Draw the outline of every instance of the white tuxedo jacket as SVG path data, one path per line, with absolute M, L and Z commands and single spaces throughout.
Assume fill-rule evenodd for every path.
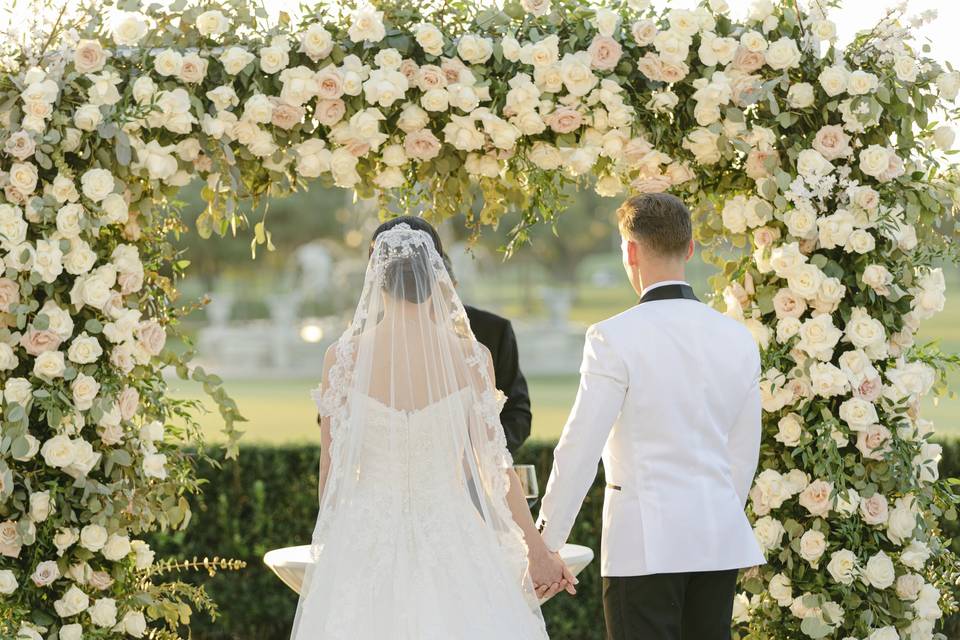
M 761 433 L 758 349 L 745 326 L 692 299 L 669 299 L 644 302 L 587 330 L 578 395 L 558 444 L 538 522 L 547 546 L 555 551 L 565 543 L 602 457 L 607 483 L 603 512 L 601 574 L 606 577 L 733 569 L 763 564 L 765 559 L 743 510 L 757 466 Z

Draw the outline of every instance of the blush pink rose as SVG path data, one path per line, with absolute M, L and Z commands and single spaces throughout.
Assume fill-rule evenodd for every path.
M 622 55 L 622 46 L 613 38 L 608 36 L 599 35 L 595 36 L 588 49 L 591 59 L 591 67 L 598 70 L 608 71 L 614 69 L 617 65 Z
M 18 305 L 21 299 L 20 296 L 19 285 L 14 281 L 8 278 L 0 278 L 0 311 L 5 312 L 10 312 L 13 306 Z
M 408 157 L 425 161 L 433 159 L 439 154 L 441 147 L 440 141 L 436 137 L 430 129 L 424 128 L 408 134 L 404 141 L 404 148 Z
M 346 110 L 346 105 L 342 99 L 337 98 L 330 100 L 323 100 L 318 103 L 315 113 L 315 116 L 322 125 L 331 126 L 341 121 L 345 114 Z
M 862 381 L 859 386 L 854 389 L 854 395 L 864 400 L 872 402 L 879 398 L 882 390 L 882 380 L 878 377 L 871 378 L 868 378 Z
M 547 117 L 546 121 L 553 131 L 559 134 L 569 133 L 575 131 L 582 126 L 583 118 L 578 110 L 567 107 L 560 107 Z
M 771 175 L 767 167 L 767 161 L 771 158 L 775 159 L 774 166 L 779 165 L 779 157 L 777 151 L 769 150 L 752 149 L 749 153 L 745 165 L 745 173 L 752 179 L 757 180 L 768 177 Z
M 812 145 L 822 156 L 828 160 L 832 160 L 849 155 L 851 151 L 849 144 L 850 138 L 844 131 L 841 125 L 828 125 L 821 128 L 816 135 Z
M 22 336 L 20 341 L 21 345 L 29 355 L 36 356 L 48 351 L 55 351 L 61 345 L 61 339 L 55 332 L 48 330 L 42 330 L 30 329 Z
M 163 349 L 166 339 L 166 333 L 162 326 L 155 320 L 149 320 L 140 323 L 136 331 L 136 336 L 137 340 L 146 352 L 154 356 L 158 355 Z
M 281 101 L 275 101 L 271 121 L 273 125 L 285 130 L 289 130 L 302 121 L 304 114 L 304 109 L 298 106 L 294 106 Z
M 410 84 L 414 83 L 418 75 L 419 68 L 416 62 L 411 59 L 404 59 L 400 66 L 399 70 L 407 79 Z
M 370 151 L 371 145 L 367 142 L 356 139 L 349 139 L 344 145 L 347 150 L 355 157 L 363 157 Z
M 657 176 L 645 177 L 642 176 L 634 180 L 631 184 L 632 189 L 637 193 L 660 193 L 665 192 L 671 185 L 670 179 L 666 176 L 661 175 Z
M 653 81 L 659 81 L 663 79 L 662 68 L 662 61 L 654 52 L 647 52 L 643 57 L 638 60 L 638 69 L 649 79 Z
M 759 52 L 753 52 L 741 46 L 737 50 L 731 64 L 734 69 L 748 73 L 758 70 L 764 65 L 765 61 L 763 53 Z
M 447 78 L 442 69 L 435 65 L 424 65 L 419 67 L 415 82 L 417 87 L 424 92 L 434 89 L 444 88 L 447 84 Z
M 330 100 L 334 100 L 342 97 L 344 91 L 343 86 L 343 81 L 341 76 L 333 67 L 319 71 L 316 75 L 316 79 L 318 88 L 317 93 L 321 101 Z
M 139 393 L 135 388 L 127 386 L 120 394 L 117 400 L 121 415 L 123 420 L 129 420 L 133 418 L 139 406 Z

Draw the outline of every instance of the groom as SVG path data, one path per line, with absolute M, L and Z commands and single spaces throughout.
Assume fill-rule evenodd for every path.
M 618 209 L 624 267 L 634 289 L 641 296 L 639 305 L 591 327 L 587 331 L 578 396 L 558 444 L 538 523 L 548 549 L 557 550 L 565 543 L 602 456 L 607 483 L 604 502 L 601 565 L 607 640 L 728 640 L 738 569 L 765 563 L 743 509 L 758 462 L 760 435 L 759 353 L 750 333 L 742 325 L 699 302 L 684 277 L 686 263 L 694 252 L 690 214 L 680 199 L 667 194 L 645 194 L 630 199 Z

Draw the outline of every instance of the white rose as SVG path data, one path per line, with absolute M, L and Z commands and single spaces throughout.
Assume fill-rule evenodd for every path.
M 124 632 L 133 637 L 140 638 L 146 633 L 146 621 L 143 613 L 139 611 L 128 611 L 124 616 L 120 623 Z
M 154 60 L 154 70 L 159 74 L 163 76 L 175 76 L 179 74 L 181 69 L 183 58 L 179 52 L 171 49 L 165 49 L 156 56 Z
M 698 128 L 689 133 L 683 140 L 683 147 L 692 153 L 695 157 L 698 163 L 707 165 L 716 163 L 720 160 L 721 156 L 719 148 L 719 135 L 714 133 L 707 129 L 703 128 Z
M 109 538 L 107 530 L 103 526 L 95 524 L 88 524 L 81 530 L 79 541 L 81 546 L 91 551 L 97 552 L 103 548 Z
M 129 537 L 116 534 L 112 534 L 107 540 L 102 549 L 102 553 L 105 558 L 110 561 L 116 562 L 121 560 L 131 553 L 131 547 Z
M 207 37 L 223 35 L 229 28 L 230 24 L 228 18 L 221 12 L 217 10 L 210 10 L 202 13 L 196 18 L 196 26 L 201 35 Z
M 82 39 L 77 42 L 74 52 L 73 61 L 77 72 L 85 74 L 100 71 L 104 66 L 108 57 L 108 53 L 97 40 L 88 40 Z
M 289 62 L 289 57 L 288 50 L 282 46 L 270 46 L 260 49 L 260 66 L 261 70 L 268 74 L 273 74 L 286 68 Z
M 426 53 L 434 56 L 438 56 L 442 53 L 444 42 L 444 37 L 442 33 L 436 26 L 425 23 L 420 23 L 414 27 L 413 31 L 416 41 Z
M 307 54 L 314 62 L 326 57 L 330 54 L 333 48 L 333 39 L 329 31 L 319 24 L 313 24 L 305 31 L 301 37 L 301 45 L 300 50 Z
M 58 615 L 62 618 L 70 617 L 81 613 L 87 609 L 89 605 L 89 599 L 87 595 L 76 586 L 72 585 L 62 598 L 54 602 L 54 607 Z
M 867 401 L 860 398 L 851 398 L 846 400 L 840 405 L 839 412 L 839 417 L 847 423 L 853 431 L 859 431 L 869 425 L 877 422 L 879 418 L 873 403 Z
M 887 525 L 887 534 L 889 539 L 895 544 L 902 545 L 910 539 L 911 539 L 917 526 L 917 519 L 918 511 L 912 499 L 898 498 L 895 503 L 894 509 L 890 510 Z
M 877 76 L 871 73 L 860 70 L 855 70 L 850 75 L 848 79 L 847 90 L 852 95 L 864 95 L 874 92 L 878 86 L 878 80 Z
M 794 447 L 799 444 L 803 431 L 803 427 L 800 416 L 795 413 L 790 413 L 779 420 L 778 425 L 778 432 L 774 439 L 789 447 Z
M 52 511 L 52 509 L 49 491 L 33 492 L 29 499 L 31 520 L 36 523 L 43 522 L 48 518 Z
M 95 130 L 102 121 L 102 114 L 98 106 L 91 104 L 86 104 L 77 108 L 73 116 L 73 121 L 76 127 L 80 130 L 90 132 Z
M 151 453 L 144 456 L 142 464 L 142 471 L 146 477 L 151 478 L 165 479 L 167 476 L 166 462 L 167 460 L 164 454 Z
M 819 561 L 826 549 L 826 537 L 820 531 L 808 530 L 801 537 L 799 543 L 799 553 L 802 558 L 812 565 L 812 567 L 817 568 Z
M 81 190 L 86 197 L 95 202 L 100 202 L 109 194 L 113 191 L 115 185 L 113 175 L 109 170 L 96 168 L 87 170 L 81 177 Z
M 959 71 L 941 73 L 936 79 L 936 85 L 944 99 L 954 101 L 960 91 L 960 73 Z
M 618 12 L 607 8 L 597 7 L 595 11 L 593 22 L 599 33 L 603 36 L 612 37 L 614 33 L 619 25 L 620 19 Z
M 231 46 L 220 55 L 219 60 L 228 74 L 235 75 L 239 73 L 249 65 L 256 57 L 255 55 L 243 48 L 238 46 Z
M 9 595 L 15 592 L 19 585 L 14 574 L 11 570 L 4 569 L 0 571 L 0 594 L 5 595 Z
M 31 163 L 14 163 L 9 170 L 8 176 L 10 184 L 22 193 L 28 195 L 34 191 L 38 182 L 38 172 L 36 166 Z
M 865 583 L 877 589 L 885 589 L 893 585 L 896 575 L 894 566 L 892 560 L 882 551 L 876 554 L 869 559 L 863 569 L 863 579 Z
M 834 97 L 846 91 L 848 84 L 850 75 L 846 68 L 838 65 L 825 68 L 819 75 L 818 80 L 821 86 L 829 97 Z
M 30 382 L 24 378 L 9 378 L 6 383 L 3 389 L 3 397 L 7 403 L 17 403 L 24 407 L 32 398 L 32 388 Z
M 88 612 L 92 623 L 97 626 L 102 627 L 114 627 L 117 623 L 117 611 L 115 599 L 110 598 L 100 598 L 90 607 Z
M 908 55 L 899 55 L 894 57 L 894 70 L 898 79 L 904 82 L 913 82 L 917 79 L 919 68 L 914 58 Z
M 780 521 L 769 516 L 763 516 L 754 523 L 754 533 L 757 540 L 760 545 L 765 551 L 769 551 L 777 549 L 781 547 L 785 529 Z
M 154 557 L 154 553 L 146 542 L 138 540 L 133 540 L 131 545 L 136 555 L 136 567 L 141 570 L 148 568 L 153 565 Z
M 116 44 L 122 46 L 132 46 L 137 44 L 147 33 L 147 25 L 140 14 L 125 12 L 119 15 L 113 25 L 112 34 L 113 39 Z
M 888 170 L 890 162 L 891 151 L 888 148 L 875 144 L 867 147 L 860 152 L 859 159 L 859 168 L 865 174 L 874 177 L 878 177 Z
M 842 332 L 834 326 L 831 316 L 827 313 L 809 319 L 803 322 L 799 330 L 800 339 L 796 346 L 812 357 L 824 361 L 828 361 L 832 359 L 834 348 L 842 336 Z
M 790 579 L 782 573 L 778 573 L 772 577 L 768 586 L 768 592 L 773 599 L 782 607 L 788 607 L 793 601 L 792 587 Z
M 61 626 L 59 630 L 59 640 L 82 640 L 83 636 L 83 626 L 78 623 L 72 623 Z
M 858 560 L 855 554 L 851 551 L 844 549 L 832 554 L 830 561 L 827 566 L 827 570 L 830 575 L 837 583 L 845 585 L 851 585 L 854 581 L 859 573 Z
M 917 571 L 922 571 L 931 554 L 929 547 L 924 543 L 914 539 L 901 553 L 900 558 L 901 563 L 908 567 Z
M 201 58 L 197 53 L 191 53 L 186 55 L 182 58 L 181 67 L 177 77 L 183 82 L 191 84 L 197 84 L 202 82 L 206 75 L 208 62 L 205 58 Z
M 833 164 L 828 160 L 818 151 L 814 149 L 805 149 L 799 153 L 796 164 L 798 173 L 804 176 L 821 176 L 831 173 L 835 168 Z
M 791 85 L 788 92 L 787 100 L 790 107 L 796 109 L 805 109 L 813 104 L 815 96 L 813 86 L 808 83 L 799 83 Z
M 783 70 L 797 66 L 799 64 L 802 57 L 795 41 L 788 37 L 783 37 L 778 40 L 770 44 L 765 53 L 765 60 L 770 67 L 776 70 Z
M 493 50 L 493 44 L 490 39 L 471 34 L 465 34 L 460 39 L 457 48 L 459 56 L 465 61 L 472 64 L 483 64 L 491 57 Z
M 952 127 L 948 125 L 943 125 L 936 128 L 933 133 L 933 138 L 934 142 L 939 149 L 946 151 L 952 149 L 955 141 L 955 133 Z
M 134 82 L 132 89 L 132 93 L 135 100 L 138 104 L 148 103 L 157 91 L 157 84 L 148 76 L 139 76 Z
M 46 380 L 50 380 L 61 377 L 65 371 L 64 354 L 56 351 L 45 351 L 35 358 L 33 370 L 34 374 Z
M 380 42 L 385 36 L 385 28 L 383 22 L 383 12 L 374 10 L 371 6 L 361 6 L 356 9 L 351 16 L 348 34 L 352 42 L 363 42 L 365 41 L 375 43 Z

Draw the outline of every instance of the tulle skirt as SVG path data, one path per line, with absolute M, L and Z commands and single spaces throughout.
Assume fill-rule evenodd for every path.
M 374 491 L 339 512 L 324 539 L 315 546 L 316 561 L 308 572 L 292 640 L 542 640 L 547 638 L 539 606 L 525 595 L 521 577 L 510 566 L 493 533 L 483 523 L 468 494 L 443 492 L 414 496 Z

